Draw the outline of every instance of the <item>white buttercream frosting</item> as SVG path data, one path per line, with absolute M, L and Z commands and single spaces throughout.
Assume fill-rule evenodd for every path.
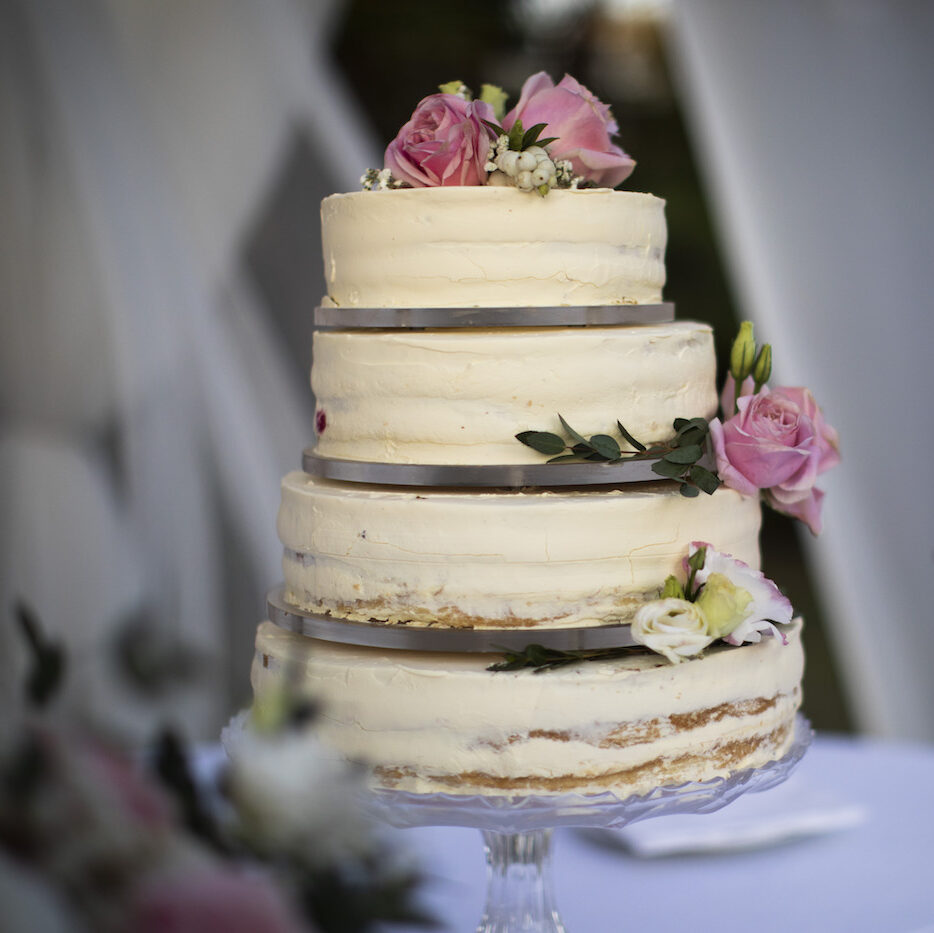
M 254 693 L 261 704 L 266 691 L 280 689 L 286 670 L 296 687 L 322 703 L 321 737 L 345 756 L 374 764 L 387 781 L 416 792 L 443 790 L 466 793 L 487 789 L 479 775 L 516 782 L 520 793 L 524 778 L 535 792 L 568 790 L 568 780 L 581 792 L 611 789 L 623 794 L 646 792 L 659 784 L 713 778 L 739 768 L 756 766 L 781 755 L 790 740 L 803 665 L 799 622 L 787 629 L 788 645 L 776 638 L 740 648 L 711 647 L 703 657 L 674 666 L 653 654 L 575 665 L 541 674 L 526 670 L 493 673 L 486 670 L 496 656 L 383 650 L 319 642 L 285 632 L 266 622 L 259 628 L 252 674 Z
M 657 325 L 610 327 L 403 332 L 325 331 L 315 334 L 312 385 L 323 428 L 316 441 L 321 456 L 380 462 L 448 464 L 543 463 L 543 456 L 516 441 L 514 435 L 526 429 L 560 432 L 559 411 L 581 434 L 616 434 L 617 419 L 641 442 L 654 442 L 671 438 L 674 418 L 712 417 L 717 408 L 713 338 L 710 327 L 686 321 Z
M 629 619 L 640 601 L 657 594 L 667 575 L 678 572 L 692 540 L 716 541 L 719 548 L 758 568 L 759 503 L 722 486 L 713 496 L 683 497 L 672 483 L 637 484 L 619 489 L 531 491 L 486 491 L 395 488 L 331 482 L 296 472 L 284 477 L 277 531 L 286 550 L 283 563 L 288 600 L 307 609 L 326 610 L 351 619 L 484 626 L 558 626 L 597 624 Z
M 666 239 L 664 201 L 649 194 L 602 189 L 554 190 L 544 199 L 505 186 L 417 188 L 332 195 L 322 202 L 322 233 L 328 302 L 343 307 L 505 307 L 655 303 L 661 300 Z

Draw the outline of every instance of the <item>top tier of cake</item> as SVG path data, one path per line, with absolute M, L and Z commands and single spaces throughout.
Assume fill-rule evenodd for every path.
M 552 190 L 545 199 L 507 186 L 422 188 L 337 194 L 322 202 L 322 234 L 328 306 L 372 308 L 532 307 L 650 304 L 659 302 L 665 278 L 664 257 L 666 234 L 663 200 L 648 194 L 600 189 Z

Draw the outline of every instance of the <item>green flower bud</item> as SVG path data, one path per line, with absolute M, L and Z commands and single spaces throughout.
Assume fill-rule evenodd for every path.
M 458 79 L 439 85 L 439 92 L 446 94 L 450 94 L 461 97 L 469 102 L 472 98 L 472 94 L 463 81 Z
M 700 608 L 707 623 L 708 634 L 714 638 L 721 638 L 729 634 L 746 618 L 746 611 L 753 600 L 751 594 L 745 589 L 735 586 L 723 573 L 711 573 L 695 603 Z
M 501 122 L 506 112 L 505 106 L 508 95 L 503 89 L 495 85 L 489 84 L 483 84 L 481 87 L 480 100 L 491 105 L 496 121 Z
M 732 347 L 730 361 L 730 371 L 738 387 L 751 374 L 756 358 L 756 348 L 752 321 L 743 321 Z
M 661 593 L 660 599 L 674 598 L 679 599 L 685 599 L 685 594 L 682 585 L 674 575 L 669 575 L 666 580 Z
M 752 373 L 755 381 L 755 390 L 757 393 L 770 377 L 772 365 L 772 351 L 771 344 L 764 344 L 761 349 L 758 356 Z

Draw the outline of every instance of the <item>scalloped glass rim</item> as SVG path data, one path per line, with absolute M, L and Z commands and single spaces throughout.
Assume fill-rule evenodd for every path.
M 385 789 L 368 791 L 362 804 L 377 818 L 399 828 L 439 825 L 469 827 L 497 832 L 512 833 L 559 827 L 618 828 L 643 819 L 677 813 L 708 813 L 719 809 L 745 793 L 767 790 L 785 781 L 803 757 L 813 738 L 813 730 L 808 720 L 800 714 L 796 717 L 793 743 L 783 757 L 757 768 L 738 771 L 722 778 L 660 787 L 645 795 L 622 799 L 609 792 L 596 795 L 568 794 L 564 795 L 508 797 L 479 795 L 423 794 Z

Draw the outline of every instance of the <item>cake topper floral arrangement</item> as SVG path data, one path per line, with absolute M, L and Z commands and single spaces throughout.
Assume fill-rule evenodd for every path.
M 615 187 L 630 175 L 636 163 L 611 139 L 619 132 L 609 107 L 568 74 L 557 84 L 543 71 L 526 79 L 516 105 L 506 113 L 507 94 L 496 85 L 484 84 L 478 98 L 459 80 L 440 85 L 439 92 L 423 99 L 386 150 L 383 170 L 369 169 L 360 180 L 366 189 L 383 188 L 453 186 L 510 186 L 545 196 L 552 188 Z

